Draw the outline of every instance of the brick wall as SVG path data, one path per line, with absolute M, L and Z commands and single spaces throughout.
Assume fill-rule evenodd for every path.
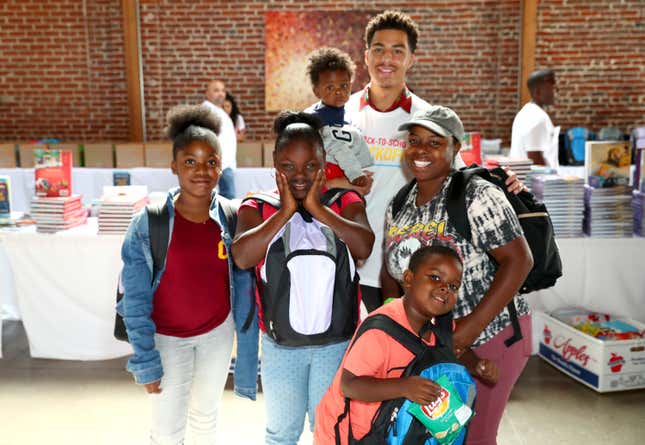
M 121 9 L 119 0 L 50 0 L 46 2 L 35 0 L 8 0 L 0 3 L 0 140 L 29 140 L 44 137 L 57 137 L 67 140 L 125 140 L 128 134 Z
M 603 1 L 575 0 L 540 1 L 536 56 L 536 66 L 554 68 L 557 74 L 557 91 L 556 105 L 549 111 L 555 124 L 567 128 L 574 126 L 586 126 L 596 131 L 603 126 L 614 126 L 628 132 L 635 124 L 645 125 L 645 3 L 641 0 Z
M 271 137 L 271 125 L 275 113 L 264 112 L 264 12 L 303 10 L 312 6 L 309 2 L 264 1 L 248 1 L 243 4 L 202 0 L 187 2 L 163 2 L 148 0 L 141 3 L 147 131 L 150 138 L 161 136 L 164 113 L 175 103 L 202 101 L 206 83 L 213 78 L 223 78 L 237 99 L 249 127 L 248 139 L 266 139 Z M 417 51 L 417 63 L 409 73 L 409 85 L 419 95 L 434 103 L 451 104 L 462 116 L 469 130 L 478 130 L 490 137 L 500 136 L 509 128 L 517 106 L 516 79 L 518 75 L 519 2 L 505 0 L 501 1 L 423 2 L 363 2 L 369 10 L 403 7 L 421 26 L 421 36 Z M 355 2 L 318 1 L 315 5 L 316 10 L 356 10 Z
M 126 89 L 123 56 L 121 2 L 117 0 L 5 0 L 0 5 L 0 141 L 55 136 L 65 139 L 128 139 Z M 206 83 L 212 78 L 223 78 L 239 100 L 252 139 L 269 139 L 273 113 L 264 112 L 264 12 L 312 9 L 311 2 L 248 0 L 244 3 L 206 0 L 140 0 L 140 9 L 147 139 L 161 138 L 165 112 L 176 103 L 200 103 Z M 315 10 L 350 10 L 359 8 L 373 10 L 401 7 L 422 26 L 416 63 L 409 75 L 409 87 L 430 102 L 450 105 L 460 113 L 468 130 L 480 130 L 486 138 L 502 137 L 508 146 L 512 121 L 519 105 L 518 87 L 519 0 L 486 1 L 360 2 L 318 0 Z M 645 126 L 645 9 L 642 0 L 543 0 L 539 3 L 536 65 L 553 67 L 558 73 L 558 105 L 549 110 L 555 123 L 563 126 L 584 125 L 597 129 L 608 124 L 627 130 L 636 124 Z

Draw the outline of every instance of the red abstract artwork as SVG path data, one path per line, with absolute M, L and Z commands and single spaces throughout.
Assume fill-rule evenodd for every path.
M 368 74 L 363 62 L 365 45 L 363 39 L 364 29 L 370 18 L 375 14 L 371 11 L 315 11 L 311 12 L 266 12 L 265 17 L 265 37 L 266 41 L 265 64 L 265 106 L 267 111 L 276 111 L 284 109 L 302 110 L 317 101 L 306 73 L 307 56 L 314 50 L 324 46 L 335 47 L 347 52 L 357 66 L 352 91 L 360 90 L 368 82 Z

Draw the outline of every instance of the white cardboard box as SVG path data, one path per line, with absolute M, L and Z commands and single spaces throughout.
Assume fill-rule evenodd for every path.
M 645 339 L 608 341 L 599 340 L 542 312 L 534 312 L 534 323 L 538 323 L 538 328 L 535 332 L 540 332 L 539 349 L 538 354 L 548 363 L 582 383 L 600 392 L 606 392 L 645 388 Z M 645 325 L 636 321 L 623 319 L 641 330 L 645 330 Z

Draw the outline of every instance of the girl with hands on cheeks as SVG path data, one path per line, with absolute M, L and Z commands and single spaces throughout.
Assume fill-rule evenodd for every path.
M 279 199 L 279 209 L 252 195 L 243 202 L 238 213 L 237 235 L 233 242 L 232 249 L 236 264 L 241 268 L 257 267 L 257 275 L 261 278 L 265 257 L 274 240 L 288 223 L 300 222 L 299 213 L 304 221 L 312 221 L 329 235 L 329 230 L 346 245 L 341 247 L 356 261 L 369 257 L 374 240 L 374 235 L 368 223 L 363 199 L 356 191 L 347 190 L 328 206 L 321 203 L 321 196 L 325 191 L 323 142 L 318 130 L 321 124 L 317 117 L 310 114 L 285 111 L 276 118 L 274 128 L 277 135 L 273 156 L 277 189 L 271 193 Z M 266 406 L 265 444 L 296 445 L 303 430 L 304 418 L 307 413 L 311 430 L 314 425 L 314 410 L 337 370 L 358 317 L 358 301 L 353 301 L 356 311 L 350 315 L 351 332 L 341 338 L 330 338 L 325 331 L 317 331 L 308 314 L 323 312 L 330 299 L 317 300 L 313 295 L 321 295 L 314 286 L 334 288 L 334 282 L 324 282 L 326 275 L 317 269 L 312 276 L 299 280 L 290 275 L 289 292 L 288 314 L 265 319 L 267 313 L 280 313 L 280 306 L 265 306 L 264 288 L 259 292 L 257 298 L 259 324 L 262 331 L 262 358 L 261 377 Z M 275 333 L 279 324 L 299 327 L 298 333 L 316 332 L 315 341 L 310 344 L 288 344 Z M 354 309 L 342 307 L 342 318 Z M 350 285 L 357 293 L 358 281 Z M 292 302 L 304 294 L 297 305 Z

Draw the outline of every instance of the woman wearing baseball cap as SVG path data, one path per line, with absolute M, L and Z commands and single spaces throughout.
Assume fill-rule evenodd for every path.
M 435 243 L 448 244 L 454 247 L 463 259 L 464 271 L 462 284 L 453 313 L 457 326 L 454 335 L 455 352 L 459 355 L 470 346 L 479 357 L 494 361 L 500 369 L 500 378 L 494 388 L 477 379 L 477 397 L 474 409 L 476 415 L 469 428 L 466 444 L 496 444 L 497 429 L 510 393 L 525 366 L 531 351 L 530 316 L 526 302 L 520 297 L 516 298 L 517 311 L 524 338 L 508 347 L 503 342 L 513 334 L 509 315 L 505 307 L 515 296 L 532 267 L 533 259 L 514 210 L 504 196 L 504 192 L 491 183 L 475 176 L 466 184 L 466 205 L 472 240 L 465 239 L 456 229 L 447 212 L 447 194 L 454 171 L 453 160 L 460 148 L 464 135 L 463 123 L 454 111 L 444 106 L 432 106 L 414 114 L 411 120 L 401 125 L 398 130 L 409 132 L 403 162 L 417 181 L 412 185 L 397 211 L 390 202 L 386 213 L 383 267 L 381 271 L 381 286 L 385 297 L 401 296 L 400 284 L 411 255 L 421 247 Z

